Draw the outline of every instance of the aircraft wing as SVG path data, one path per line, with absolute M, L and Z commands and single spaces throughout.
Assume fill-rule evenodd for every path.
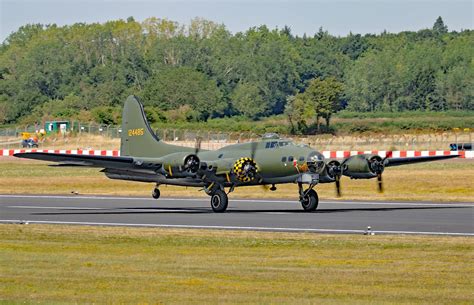
M 402 165 L 418 163 L 434 161 L 448 159 L 459 157 L 461 156 L 459 155 L 447 155 L 445 156 L 423 156 L 415 157 L 393 158 L 387 158 L 385 161 L 385 167 L 398 166 Z
M 51 153 L 33 152 L 28 153 L 18 153 L 13 155 L 16 157 L 30 159 L 47 161 L 60 163 L 56 166 L 83 166 L 87 167 L 110 168 L 128 168 L 133 167 L 134 159 L 130 157 L 119 157 L 103 156 L 83 155 L 65 154 Z

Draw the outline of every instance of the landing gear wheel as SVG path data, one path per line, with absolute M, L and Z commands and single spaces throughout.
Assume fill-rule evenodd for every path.
M 312 190 L 307 191 L 306 195 L 302 198 L 301 197 L 300 201 L 304 210 L 310 212 L 310 211 L 314 211 L 316 210 L 318 206 L 319 200 L 318 196 L 315 190 L 311 189 Z
M 152 197 L 155 199 L 159 199 L 160 197 L 160 190 L 157 188 L 155 188 L 152 192 Z
M 228 204 L 228 197 L 226 193 L 224 191 L 220 190 L 216 190 L 211 196 L 211 207 L 214 212 L 219 213 L 225 212 L 227 208 Z

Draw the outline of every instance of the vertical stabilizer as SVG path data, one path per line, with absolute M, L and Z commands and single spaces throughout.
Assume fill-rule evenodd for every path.
M 123 156 L 144 157 L 157 158 L 172 153 L 182 151 L 192 151 L 192 148 L 181 147 L 167 144 L 160 140 L 154 133 L 146 119 L 145 113 L 142 105 L 135 96 L 129 96 L 125 102 L 122 115 L 122 125 L 120 154 Z

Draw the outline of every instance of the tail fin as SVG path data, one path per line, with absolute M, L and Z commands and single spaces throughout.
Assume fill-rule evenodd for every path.
M 176 152 L 192 150 L 192 149 L 167 144 L 161 141 L 155 134 L 147 121 L 144 110 L 142 105 L 135 96 L 129 96 L 125 102 L 122 115 L 122 125 L 120 155 L 125 156 L 142 157 L 157 158 L 172 153 Z

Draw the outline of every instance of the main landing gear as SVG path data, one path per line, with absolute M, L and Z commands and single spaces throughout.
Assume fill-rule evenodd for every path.
M 217 213 L 221 213 L 225 212 L 228 206 L 228 195 L 224 190 L 223 186 L 212 183 L 208 186 L 203 189 L 211 198 L 210 202 L 212 210 Z M 315 184 L 310 184 L 306 190 L 303 190 L 303 183 L 298 183 L 299 192 L 300 198 L 300 202 L 304 210 L 308 212 L 314 211 L 318 208 L 319 200 L 317 193 L 314 189 Z M 156 199 L 160 198 L 160 194 L 159 185 L 157 184 L 152 192 L 152 197 Z M 234 187 L 230 187 L 229 193 L 233 191 Z
M 213 211 L 217 213 L 221 213 L 225 212 L 228 206 L 228 198 L 227 194 L 224 190 L 224 186 L 216 184 L 212 183 L 203 190 L 210 196 L 211 196 L 211 207 Z M 233 191 L 233 187 L 232 186 L 229 192 Z
M 310 184 L 309 188 L 303 191 L 302 183 L 298 183 L 299 192 L 300 196 L 300 202 L 304 210 L 308 212 L 315 211 L 317 208 L 319 203 L 319 199 L 317 193 L 313 188 L 314 188 L 315 184 Z
M 211 195 L 211 207 L 214 212 L 219 213 L 225 212 L 227 208 L 228 204 L 228 198 L 227 194 L 223 191 L 219 189 L 212 194 Z

